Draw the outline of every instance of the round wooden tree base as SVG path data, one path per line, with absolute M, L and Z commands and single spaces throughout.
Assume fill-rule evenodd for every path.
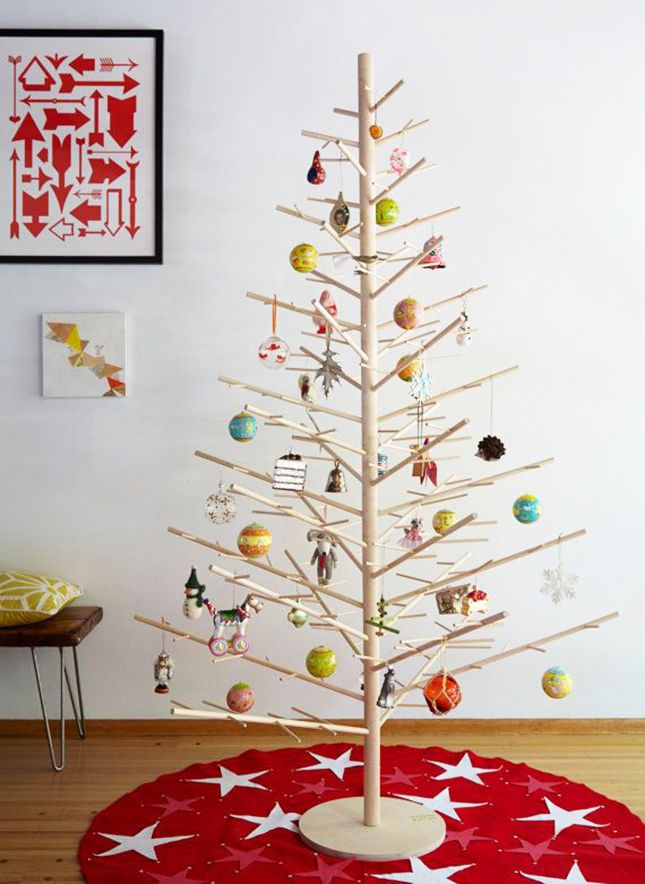
M 308 846 L 323 853 L 342 858 L 353 858 L 365 861 L 384 861 L 422 856 L 438 848 L 444 841 L 446 829 L 443 817 L 411 802 L 387 797 L 381 799 L 381 826 L 368 827 L 363 824 L 363 797 L 351 797 L 323 803 L 312 808 L 302 815 L 299 820 L 300 836 Z

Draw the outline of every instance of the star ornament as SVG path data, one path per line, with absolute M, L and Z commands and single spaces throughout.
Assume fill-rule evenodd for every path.
M 470 868 L 473 864 L 439 868 L 431 868 L 427 866 L 418 858 L 412 858 L 407 861 L 411 864 L 409 872 L 399 872 L 391 874 L 386 874 L 374 875 L 375 878 L 397 882 L 403 882 L 403 884 L 450 884 L 455 881 L 452 876 L 465 869 Z
M 487 769 L 474 767 L 468 752 L 466 752 L 457 764 L 453 765 L 434 760 L 426 759 L 428 763 L 443 767 L 443 772 L 433 777 L 436 780 L 446 780 L 462 778 L 479 785 L 486 785 L 481 778 L 479 774 L 497 772 L 503 768 Z
M 586 819 L 587 815 L 600 809 L 600 806 L 583 809 L 571 810 L 567 810 L 557 805 L 546 797 L 543 799 L 549 812 L 522 818 L 517 818 L 517 821 L 552 821 L 554 825 L 554 838 L 558 836 L 561 832 L 568 828 L 576 825 L 580 826 L 597 828 L 610 825 L 597 823 Z
M 299 770 L 330 770 L 339 780 L 343 781 L 346 770 L 353 767 L 363 766 L 363 762 L 355 761 L 350 758 L 352 750 L 351 748 L 336 758 L 332 758 L 320 755 L 313 752 L 308 753 L 317 760 L 316 764 L 297 769 Z
M 335 879 L 345 880 L 352 882 L 356 880 L 354 876 L 348 874 L 343 870 L 355 860 L 349 859 L 329 864 L 321 857 L 316 854 L 316 869 L 308 872 L 295 873 L 293 877 L 299 877 L 318 878 L 322 884 L 332 884 Z
M 285 829 L 292 832 L 297 832 L 298 828 L 294 823 L 300 818 L 300 814 L 283 811 L 279 803 L 276 803 L 270 812 L 266 817 L 231 814 L 231 817 L 257 824 L 256 828 L 246 836 L 244 840 L 246 840 L 277 829 Z
M 527 879 L 535 881 L 541 884 L 570 884 L 607 884 L 607 882 L 597 882 L 588 880 L 581 871 L 576 861 L 574 862 L 566 878 L 559 878 L 543 876 L 537 876 L 521 872 L 520 874 Z
M 467 808 L 485 806 L 488 802 L 480 803 L 474 803 L 456 802 L 451 800 L 449 787 L 448 787 L 433 797 L 426 797 L 410 795 L 398 794 L 395 797 L 410 801 L 421 805 L 429 810 L 438 812 L 447 817 L 461 822 L 461 819 L 457 811 L 462 808 Z
M 123 835 L 99 832 L 100 836 L 115 841 L 115 846 L 101 853 L 95 855 L 99 857 L 112 856 L 132 851 L 148 859 L 157 861 L 156 848 L 166 844 L 195 837 L 195 834 L 166 837 L 153 837 L 155 829 L 159 821 L 142 829 L 133 835 Z
M 248 774 L 237 774 L 220 765 L 220 776 L 211 778 L 192 779 L 188 782 L 211 784 L 219 784 L 221 792 L 221 797 L 226 797 L 235 787 L 267 790 L 267 787 L 253 781 L 268 772 L 267 770 Z

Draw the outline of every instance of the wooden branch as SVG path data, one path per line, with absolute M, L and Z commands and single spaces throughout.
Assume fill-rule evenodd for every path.
M 393 707 L 385 712 L 381 717 L 381 728 L 400 705 L 407 695 L 409 693 L 416 688 L 434 663 L 441 654 L 441 647 L 434 654 L 425 658 L 421 667 L 412 679 L 406 685 L 396 692 Z
M 374 392 L 378 391 L 382 386 L 414 362 L 425 352 L 434 346 L 456 328 L 463 322 L 461 315 L 452 322 L 446 326 L 433 337 L 414 352 L 401 361 L 396 364 L 394 368 L 381 378 L 372 388 Z
M 422 456 L 428 451 L 442 442 L 446 439 L 460 430 L 469 423 L 468 419 L 464 418 L 446 430 L 412 453 L 406 458 L 393 466 L 388 468 L 388 471 L 372 480 L 372 485 L 377 485 L 384 481 Z
M 328 233 L 330 237 L 336 241 L 347 254 L 356 261 L 360 263 L 360 257 L 356 251 L 345 241 L 346 237 L 339 235 L 329 223 L 325 221 L 322 226 L 321 229 Z
M 460 210 L 462 206 L 454 206 L 447 209 L 436 212 L 422 217 L 418 217 L 402 224 L 394 226 L 389 226 L 377 232 L 377 236 L 381 237 L 395 233 L 399 233 L 414 226 L 431 221 Z
M 360 293 L 344 283 L 332 277 L 317 270 L 310 271 L 310 275 L 349 294 L 358 299 L 360 299 Z
M 302 136 L 329 143 L 337 144 L 341 141 L 348 146 L 359 148 L 359 142 L 355 140 L 352 140 L 333 135 L 330 135 L 309 130 L 302 130 L 301 133 Z
M 341 368 L 339 375 L 344 381 L 348 383 L 356 389 L 361 390 L 361 384 L 349 376 Z M 311 351 L 307 348 L 301 345 L 300 349 L 302 353 L 308 356 L 321 365 L 323 364 L 323 359 L 319 356 Z
M 391 617 L 390 622 L 394 623 L 399 619 L 406 616 L 425 596 L 426 592 L 420 592 L 415 596 L 409 602 L 401 607 L 400 610 Z M 439 580 L 455 571 L 458 566 L 471 557 L 471 550 L 463 554 L 453 563 L 447 566 L 437 578 Z
M 306 581 L 298 576 L 268 564 L 257 558 L 248 558 L 243 556 L 238 552 L 228 549 L 216 543 L 170 526 L 167 531 L 174 535 L 190 541 L 215 551 L 228 558 L 233 558 L 258 568 L 275 576 L 305 587 L 311 591 L 316 590 L 330 597 L 359 608 L 363 607 L 360 602 L 333 589 L 328 585 L 323 588 L 310 581 Z
M 287 728 L 296 728 L 314 730 L 329 730 L 329 726 L 323 726 L 321 723 L 305 719 L 292 719 L 244 714 L 212 712 L 204 710 L 177 708 L 172 708 L 171 713 L 178 716 L 217 720 L 225 720 L 230 717 L 246 723 L 261 724 L 270 724 Z M 363 735 L 368 733 L 367 728 L 345 725 L 333 724 L 333 729 L 340 733 Z M 322 687 L 332 687 L 323 683 Z
M 316 315 L 314 311 L 297 305 L 291 302 L 276 300 L 277 306 L 283 309 L 316 319 Z M 255 293 L 248 290 L 245 297 L 272 306 L 274 302 L 273 298 Z M 344 328 L 360 331 L 360 325 L 348 321 L 343 319 L 336 319 Z
M 264 597 L 276 603 L 289 608 L 293 607 L 292 599 L 285 599 L 279 594 L 242 576 L 238 577 L 235 573 L 211 563 L 208 570 L 225 578 L 229 582 L 243 586 Z M 327 610 L 327 617 L 322 617 L 319 612 L 308 606 L 298 603 L 298 608 L 308 614 L 310 618 L 328 624 L 330 615 L 334 617 L 333 627 L 340 632 L 345 632 L 366 641 L 367 635 L 359 630 L 341 623 Z M 303 573 L 302 577 L 306 579 Z
M 323 305 L 314 299 L 312 303 L 314 310 L 324 318 L 328 324 L 332 326 L 345 342 L 350 346 L 363 362 L 367 362 L 368 358 L 366 354 L 342 328 L 337 322 L 335 318 L 329 313 Z
M 453 582 L 457 577 L 461 582 L 471 577 L 521 558 L 582 536 L 586 535 L 586 529 L 582 529 L 566 535 L 562 535 L 555 539 L 520 551 L 505 557 L 487 562 L 475 568 L 461 572 L 455 577 L 427 583 L 422 587 L 427 594 L 433 594 Z M 404 601 L 419 591 L 421 587 L 416 590 L 399 595 L 388 600 L 388 604 Z
M 297 707 L 291 706 L 292 710 L 305 717 L 306 719 L 317 722 L 322 725 L 324 730 L 326 730 L 336 737 L 337 731 L 334 730 L 334 723 L 326 719 L 308 712 Z
M 370 112 L 374 112 L 377 110 L 399 90 L 404 84 L 404 80 L 402 79 L 396 83 L 388 90 L 369 108 Z
M 395 664 L 410 657 L 419 655 L 426 651 L 458 638 L 462 636 L 476 631 L 486 626 L 491 625 L 507 618 L 509 613 L 502 611 L 484 618 L 480 621 L 461 627 L 448 633 L 444 636 L 429 641 L 374 666 L 373 670 L 378 671 L 386 666 Z
M 293 435 L 292 440 L 296 441 L 312 443 L 316 444 L 329 453 L 334 461 L 338 461 L 357 481 L 362 482 L 362 475 L 345 459 L 336 451 L 328 445 L 321 437 L 303 436 Z
M 410 122 L 397 131 L 383 136 L 379 139 L 378 144 L 382 144 L 395 139 L 402 135 L 406 135 L 408 133 L 419 129 L 429 125 L 430 121 L 429 119 L 425 119 L 416 123 Z
M 283 206 L 279 204 L 276 207 L 276 211 L 304 220 L 321 228 L 325 223 L 324 219 L 322 219 L 303 213 L 297 206 L 293 208 Z
M 334 536 L 339 536 L 348 542 L 353 543 L 359 546 L 365 546 L 363 541 L 346 534 L 330 526 L 329 523 L 322 523 L 318 520 L 314 518 L 298 512 L 290 506 L 277 503 L 269 498 L 251 491 L 235 484 L 229 485 L 229 491 L 234 494 L 240 495 L 259 502 L 291 517 L 308 524 L 318 529 L 323 530 Z
M 454 533 L 477 518 L 477 514 L 473 513 L 457 522 L 452 526 L 441 534 L 437 534 L 430 537 L 414 549 L 410 549 L 391 562 L 377 570 L 372 576 L 379 577 L 411 558 L 415 556 Z
M 243 729 L 247 728 L 247 723 L 241 720 L 240 717 L 233 714 L 225 707 L 207 700 L 202 700 L 203 704 L 216 709 L 226 714 L 226 719 L 233 722 Z M 171 700 L 171 703 L 182 709 L 190 709 L 185 704 L 177 703 L 177 701 Z
M 487 381 L 513 372 L 520 368 L 518 364 L 510 367 L 487 375 L 470 382 L 462 384 L 454 388 L 444 391 L 429 398 L 423 404 L 424 407 L 442 400 L 456 394 L 481 386 Z M 383 422 L 407 413 L 417 406 L 411 405 L 379 416 L 379 421 Z
M 309 196 L 307 199 L 312 202 L 329 205 L 333 205 L 337 202 L 336 198 L 325 198 Z M 346 204 L 351 208 L 360 209 L 360 203 L 351 201 L 345 200 Z M 345 235 L 347 235 L 349 231 L 345 231 Z
M 304 408 L 310 412 L 322 413 L 354 422 L 360 423 L 361 420 L 359 416 L 329 408 L 323 405 L 306 402 L 304 400 L 262 387 L 251 384 L 235 379 L 219 375 L 218 380 L 230 386 L 242 389 L 259 394 L 259 395 L 273 398 Z M 267 412 L 265 416 L 270 416 Z
M 370 295 L 373 299 L 378 297 L 413 268 L 419 264 L 421 260 L 440 244 L 443 240 L 443 236 L 439 236 L 430 244 L 422 250 L 394 274 L 390 279 L 385 282 Z
M 356 118 L 359 116 L 358 111 L 356 111 L 337 107 L 333 108 L 333 112 L 338 114 Z
M 588 629 L 595 629 L 619 616 L 619 612 L 616 611 L 580 625 L 564 630 L 543 638 L 535 640 L 500 653 L 451 670 L 454 675 L 462 674 L 473 669 L 480 669 L 489 664 L 518 654 L 528 650 L 541 649 L 541 646 Z
M 370 205 L 374 205 L 381 199 L 397 187 L 404 181 L 410 177 L 422 167 L 426 164 L 426 157 L 421 157 L 421 158 L 393 181 L 379 193 L 370 199 Z
M 272 483 L 272 476 L 267 473 L 261 473 L 241 465 L 235 464 L 227 460 L 200 450 L 195 450 L 194 455 L 224 467 L 229 468 L 234 471 L 259 480 L 265 482 Z
M 336 143 L 339 149 L 344 156 L 354 167 L 361 176 L 365 176 L 366 174 L 365 170 L 351 152 L 346 147 L 343 139 L 338 139 Z
M 318 434 L 305 425 L 293 422 L 279 415 L 275 415 L 253 406 L 247 405 L 246 408 L 250 413 L 265 418 L 281 426 L 296 430 L 308 436 L 313 437 L 317 440 L 321 439 L 326 442 L 360 455 L 364 453 L 362 449 L 344 441 L 326 434 Z

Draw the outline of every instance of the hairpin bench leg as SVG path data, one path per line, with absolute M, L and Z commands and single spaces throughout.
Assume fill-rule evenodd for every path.
M 58 772 L 63 770 L 65 765 L 65 729 L 64 706 L 64 678 L 65 668 L 64 664 L 63 647 L 59 648 L 60 669 L 59 674 L 60 723 L 60 763 L 57 762 L 45 702 L 35 648 L 31 647 L 31 652 L 45 731 L 51 762 L 52 769 Z
M 76 646 L 72 646 L 76 684 L 76 693 L 78 700 L 78 710 L 66 666 L 64 666 L 64 672 L 71 704 L 75 719 L 78 735 L 81 740 L 86 738 L 86 731 L 83 700 L 81 686 L 80 673 Z

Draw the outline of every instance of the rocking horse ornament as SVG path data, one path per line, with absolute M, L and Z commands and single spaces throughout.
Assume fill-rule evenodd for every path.
M 249 594 L 241 605 L 230 609 L 218 609 L 206 599 L 205 604 L 213 619 L 214 633 L 208 643 L 209 651 L 216 657 L 220 657 L 226 654 L 229 649 L 234 654 L 240 655 L 246 653 L 250 648 L 250 641 L 245 635 L 247 623 L 251 615 L 251 611 L 258 613 L 262 610 L 263 604 L 255 595 Z M 230 640 L 223 637 L 224 629 L 230 627 L 237 629 Z

